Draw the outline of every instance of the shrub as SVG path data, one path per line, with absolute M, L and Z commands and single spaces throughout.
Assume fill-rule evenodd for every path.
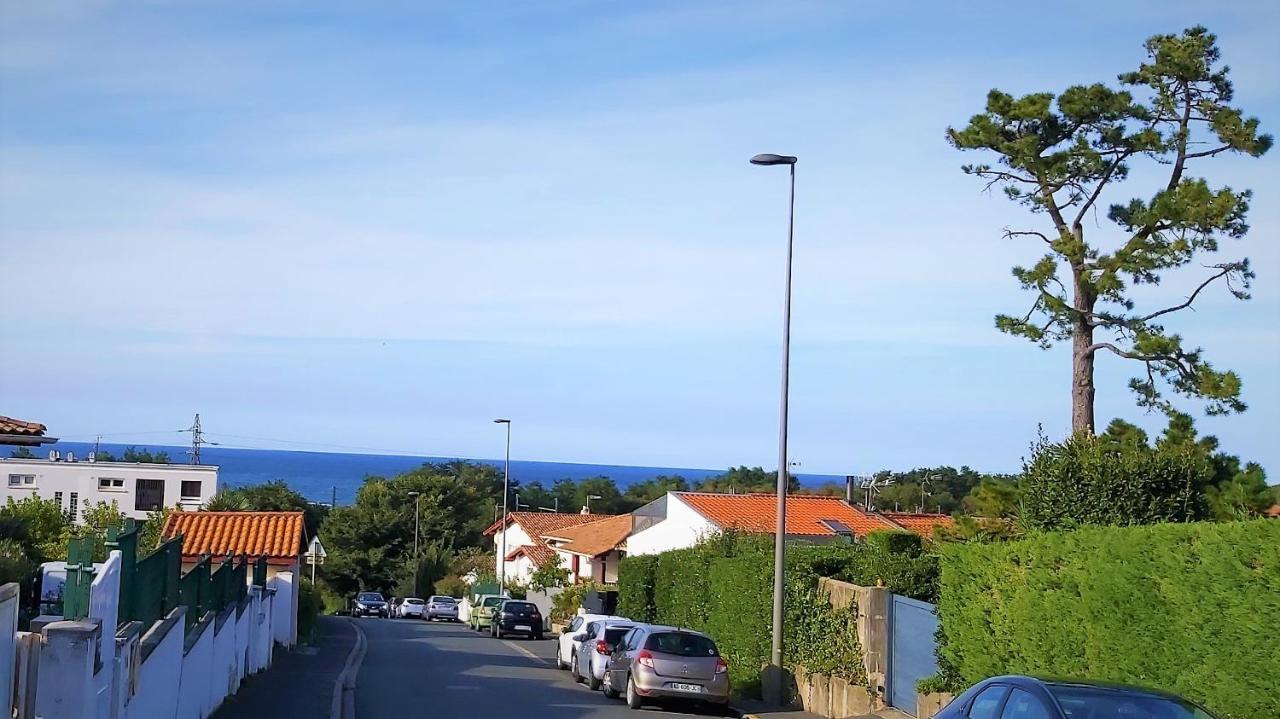
M 324 601 L 320 589 L 314 584 L 308 581 L 304 581 L 299 584 L 298 609 L 298 635 L 299 639 L 308 643 L 313 643 L 316 616 L 324 610 Z
M 996 674 L 1020 673 L 1084 678 L 1149 686 L 1195 699 L 1225 718 L 1242 719 L 1280 715 L 1280 662 L 1276 661 L 1275 629 L 1280 621 L 1280 522 L 1273 519 L 1221 524 L 1168 524 L 1146 527 L 1089 527 L 1066 533 L 1048 533 L 1002 544 L 947 545 L 943 550 L 939 616 L 946 640 L 939 651 L 941 665 L 954 671 L 959 684 L 968 684 Z
M 654 618 L 654 585 L 657 573 L 658 559 L 657 555 L 626 556 L 619 565 L 619 583 L 618 614 L 642 622 L 652 622 Z
M 1182 443 L 1161 445 L 1155 448 L 1141 444 L 1108 442 L 1082 432 L 1059 444 L 1042 443 L 1035 448 L 1021 478 L 1023 523 L 1029 528 L 1054 529 L 1083 525 L 1131 525 L 1194 521 L 1208 517 L 1205 490 L 1212 476 L 1212 470 L 1203 451 L 1194 445 Z
M 890 530 L 872 532 L 865 540 L 866 544 L 877 551 L 913 557 L 919 557 L 923 552 L 923 540 L 921 536 L 910 532 Z
M 552 598 L 551 620 L 558 623 L 565 623 L 576 614 L 581 605 L 584 598 L 589 591 L 602 589 L 603 585 L 593 582 L 568 585 Z
M 739 690 L 754 693 L 758 688 L 762 666 L 769 662 L 771 652 L 772 556 L 760 553 L 714 559 L 708 566 L 708 586 L 705 598 L 706 623 L 696 626 L 712 636 L 729 665 L 730 682 Z

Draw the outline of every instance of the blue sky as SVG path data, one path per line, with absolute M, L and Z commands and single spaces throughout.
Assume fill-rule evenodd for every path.
M 502 451 L 495 415 L 515 418 L 514 455 L 526 459 L 705 467 L 775 463 L 786 172 L 745 162 L 764 150 L 799 155 L 791 454 L 806 472 L 839 474 L 947 463 L 1014 471 L 1040 426 L 1057 438 L 1069 428 L 1069 357 L 994 332 L 992 315 L 1025 308 L 1008 267 L 1035 260 L 1037 247 L 1000 238 L 1002 227 L 1028 224 L 1025 215 L 957 169 L 974 158 L 948 148 L 942 132 L 978 111 L 990 86 L 1021 93 L 1107 80 L 1139 63 L 1145 37 L 1203 22 L 1217 33 L 1243 108 L 1280 130 L 1280 5 L 1212 2 L 1078 3 L 1047 18 L 1019 5 L 949 3 L 684 2 L 418 3 L 5 3 L 0 16 L 0 274 L 6 297 L 0 413 L 43 421 L 59 437 L 181 442 L 150 433 L 185 426 L 198 410 L 209 432 L 442 455 L 493 457 Z M 1254 300 L 1240 304 L 1218 289 L 1168 324 L 1245 378 L 1246 415 L 1199 420 L 1229 450 L 1280 472 L 1280 210 L 1276 157 L 1224 159 L 1201 166 L 1209 179 L 1255 190 L 1250 237 L 1225 246 L 1223 257 L 1251 256 L 1258 274 Z M 1119 416 L 1153 427 L 1163 422 L 1136 409 L 1124 384 L 1131 367 L 1100 358 L 1098 420 Z M 1187 271 L 1140 295 L 1145 306 L 1182 299 L 1199 276 Z M 1119 199 L 1150 193 L 1139 171 Z

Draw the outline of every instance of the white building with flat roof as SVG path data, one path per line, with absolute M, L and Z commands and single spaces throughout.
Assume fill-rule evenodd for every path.
M 99 502 L 115 503 L 125 516 L 144 520 L 150 512 L 166 507 L 178 506 L 185 510 L 197 510 L 216 495 L 218 486 L 218 467 L 209 465 L 163 464 L 120 462 L 97 462 L 84 459 L 44 459 L 0 458 L 0 504 L 7 497 L 17 500 L 32 496 L 54 500 L 79 523 L 82 519 L 82 510 Z

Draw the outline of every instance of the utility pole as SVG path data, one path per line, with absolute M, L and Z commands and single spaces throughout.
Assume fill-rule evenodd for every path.
M 192 444 L 191 448 L 187 453 L 191 456 L 191 465 L 200 465 L 201 445 L 209 445 L 216 446 L 220 443 L 208 441 L 204 439 L 201 427 L 200 415 L 197 413 L 194 418 L 193 425 L 189 428 L 179 431 L 186 432 L 190 432 L 192 436 Z
M 96 436 L 93 454 L 96 456 L 100 453 L 101 433 Z

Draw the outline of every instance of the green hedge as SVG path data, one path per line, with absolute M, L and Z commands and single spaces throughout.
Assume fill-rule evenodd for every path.
M 695 547 L 624 559 L 619 570 L 619 614 L 636 619 L 702 630 L 713 636 L 730 666 L 730 678 L 737 690 L 750 693 L 759 687 L 761 669 L 770 659 L 773 563 L 772 537 L 725 533 L 710 537 Z M 792 545 L 788 547 L 785 636 L 786 660 L 791 667 L 797 665 L 866 685 L 855 628 L 856 607 L 836 612 L 818 588 L 818 577 L 827 576 L 869 586 L 880 581 L 897 593 L 931 601 L 937 593 L 937 564 L 934 555 L 920 555 L 920 544 L 895 535 L 864 544 Z
M 619 567 L 619 580 L 618 613 L 640 622 L 652 622 L 655 616 L 654 601 L 654 585 L 657 575 L 658 555 L 643 555 L 626 558 Z
M 1011 543 L 952 545 L 943 550 L 939 615 L 946 642 L 940 647 L 940 663 L 956 682 L 966 684 L 997 674 L 1020 673 L 1114 681 L 1167 690 L 1201 702 L 1224 718 L 1245 719 L 1280 716 L 1280 664 L 1275 635 L 1280 624 L 1280 520 L 1258 520 L 1220 524 L 1169 524 L 1140 527 L 1090 527 L 1071 532 L 1046 533 Z

